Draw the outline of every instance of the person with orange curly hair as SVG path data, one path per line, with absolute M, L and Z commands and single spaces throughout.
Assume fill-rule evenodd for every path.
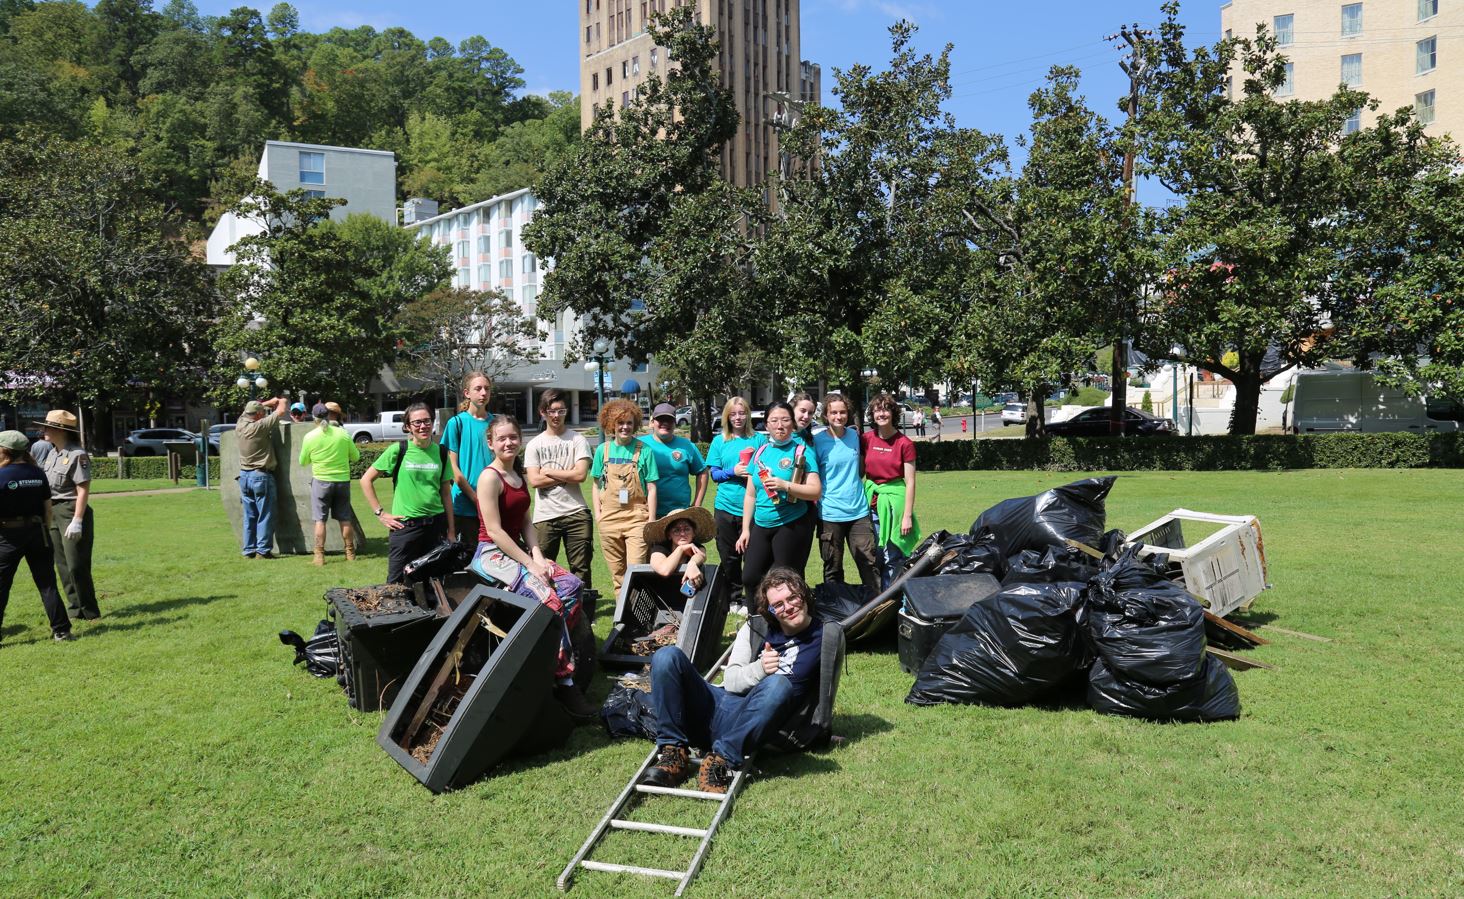
M 659 476 L 654 454 L 636 436 L 642 421 L 642 412 L 636 404 L 624 399 L 614 399 L 605 403 L 598 415 L 602 442 L 594 452 L 590 474 L 592 479 L 593 509 L 603 555 L 612 577 L 614 593 L 619 596 L 624 574 L 630 564 L 643 564 L 648 557 L 643 532 L 644 526 L 656 518 L 656 481 Z

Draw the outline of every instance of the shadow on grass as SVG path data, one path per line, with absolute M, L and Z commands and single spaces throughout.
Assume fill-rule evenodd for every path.
M 216 601 L 233 598 L 226 595 L 210 595 L 204 596 L 182 597 L 143 603 L 125 605 L 114 611 L 105 612 L 98 629 L 108 627 L 107 622 L 112 619 L 124 619 L 164 612 L 195 605 L 209 604 Z
M 1280 617 L 1277 613 L 1269 611 L 1253 611 L 1238 615 L 1230 615 L 1228 620 L 1245 628 L 1252 629 L 1262 625 L 1275 623 Z

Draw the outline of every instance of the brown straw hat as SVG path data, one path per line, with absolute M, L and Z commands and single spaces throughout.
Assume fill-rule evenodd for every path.
M 50 410 L 43 421 L 33 421 L 32 424 L 68 431 L 79 434 L 79 420 L 75 415 L 65 410 Z
M 695 532 L 693 539 L 695 543 L 706 543 L 715 538 L 716 527 L 712 514 L 704 508 L 697 506 L 683 509 L 677 509 L 660 518 L 645 525 L 644 538 L 647 544 L 661 543 L 667 540 L 667 532 L 672 524 L 679 520 L 686 519 L 693 525 Z

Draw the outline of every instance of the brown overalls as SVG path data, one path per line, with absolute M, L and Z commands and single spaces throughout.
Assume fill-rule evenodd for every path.
M 602 552 L 612 577 L 614 596 L 619 596 L 624 575 L 629 565 L 646 563 L 647 547 L 644 537 L 644 528 L 647 522 L 648 499 L 638 473 L 638 465 L 643 443 L 636 439 L 632 459 L 628 461 L 611 461 L 608 452 L 609 442 L 603 443 L 598 451 L 602 453 L 604 475 L 600 488 L 598 513 Z M 624 490 L 627 502 L 619 501 Z

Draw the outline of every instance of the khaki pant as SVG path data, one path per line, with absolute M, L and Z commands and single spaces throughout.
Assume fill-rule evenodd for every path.
M 647 547 L 644 537 L 644 528 L 647 522 L 647 506 L 643 503 L 602 512 L 599 524 L 602 552 L 612 577 L 614 596 L 619 597 L 624 575 L 629 565 L 646 563 L 647 557 Z

